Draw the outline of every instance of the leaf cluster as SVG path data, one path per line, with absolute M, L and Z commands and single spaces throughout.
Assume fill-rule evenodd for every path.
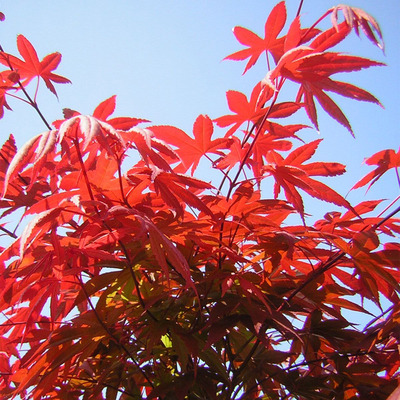
M 353 132 L 345 114 L 326 92 L 333 92 L 352 99 L 380 104 L 372 94 L 351 84 L 334 80 L 331 75 L 382 65 L 372 60 L 331 51 L 353 31 L 363 30 L 371 41 L 382 47 L 379 27 L 373 18 L 361 10 L 344 6 L 334 7 L 309 28 L 301 28 L 299 16 L 292 21 L 286 33 L 282 34 L 287 18 L 285 1 L 276 5 L 265 23 L 265 39 L 240 26 L 233 33 L 244 48 L 226 58 L 233 60 L 248 60 L 245 72 L 266 53 L 266 75 L 252 90 L 249 97 L 232 89 L 226 93 L 231 113 L 214 119 L 202 114 L 194 122 L 192 135 L 174 126 L 155 126 L 140 118 L 113 116 L 116 105 L 115 95 L 99 104 L 90 116 L 66 109 L 63 116 L 18 149 L 12 135 L 0 148 L 1 231 L 14 241 L 0 253 L 0 310 L 4 318 L 0 326 L 0 391 L 2 398 L 63 399 L 355 399 L 359 398 L 384 399 L 396 388 L 399 375 L 399 269 L 400 247 L 396 239 L 400 230 L 397 209 L 386 216 L 370 217 L 382 201 L 367 201 L 354 205 L 319 179 L 344 174 L 344 164 L 311 161 L 322 139 L 305 142 L 301 135 L 305 125 L 284 123 L 303 108 L 314 126 L 319 129 L 315 99 L 329 115 Z M 57 52 L 40 61 L 32 44 L 21 35 L 17 43 L 22 59 L 0 51 L 0 61 L 7 69 L 0 74 L 2 81 L 0 104 L 9 109 L 7 98 L 19 92 L 40 113 L 35 96 L 30 97 L 27 91 L 33 81 L 43 80 L 50 91 L 56 93 L 53 83 L 68 83 L 67 79 L 53 73 L 62 58 Z M 378 166 L 353 187 L 371 186 L 390 169 L 397 171 L 400 161 L 395 150 L 383 150 L 370 157 L 366 164 Z M 302 192 L 341 208 L 308 225 Z M 221 176 L 220 186 L 195 176 L 206 163 Z M 297 86 L 297 96 L 290 101 L 280 101 L 281 90 L 289 81 Z M 22 233 L 2 221 L 22 214 Z M 327 16 L 332 15 L 333 26 L 323 31 L 317 26 Z M 383 313 L 374 317 L 363 303 L 373 302 Z M 371 320 L 365 327 L 357 323 L 360 314 Z M 265 182 L 272 182 L 270 194 L 265 195 Z M 344 13 L 344 22 L 338 22 L 338 11 Z M 297 225 L 289 222 L 295 216 L 300 217 Z

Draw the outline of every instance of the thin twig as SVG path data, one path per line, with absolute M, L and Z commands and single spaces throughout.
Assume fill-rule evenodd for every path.
M 10 231 L 6 228 L 0 225 L 0 230 L 4 232 L 6 234 L 14 239 L 17 239 L 18 236 L 14 233 Z
M 303 5 L 304 0 L 301 0 L 297 11 L 296 16 L 297 17 L 299 16 Z
M 262 119 L 259 125 L 257 125 L 257 131 L 254 138 L 249 147 L 245 155 L 241 161 L 239 168 L 230 186 L 228 193 L 226 197 L 227 201 L 229 199 L 233 189 L 236 185 L 238 179 L 248 159 L 252 153 L 254 147 L 262 131 L 262 129 L 271 111 L 277 100 L 278 95 L 280 91 L 276 91 L 273 99 Z M 252 131 L 253 129 L 256 124 L 252 126 Z

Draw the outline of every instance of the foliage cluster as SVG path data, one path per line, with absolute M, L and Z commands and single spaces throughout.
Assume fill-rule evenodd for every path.
M 306 142 L 301 135 L 305 125 L 284 122 L 303 109 L 318 130 L 317 104 L 353 134 L 350 123 L 328 92 L 360 101 L 380 103 L 372 94 L 349 83 L 334 80 L 333 75 L 383 65 L 372 60 L 331 50 L 353 32 L 365 34 L 376 46 L 383 47 L 381 32 L 376 21 L 362 10 L 343 5 L 330 9 L 310 27 L 301 27 L 299 13 L 288 25 L 286 6 L 283 0 L 274 7 L 266 22 L 263 39 L 246 28 L 236 27 L 233 33 L 244 48 L 227 57 L 231 60 L 247 60 L 244 73 L 266 54 L 266 77 L 254 86 L 249 97 L 234 90 L 226 92 L 230 114 L 214 119 L 201 114 L 193 124 L 193 136 L 173 126 L 153 126 L 147 121 L 131 117 L 112 117 L 116 104 L 115 96 L 104 101 L 88 116 L 67 108 L 63 119 L 48 124 L 35 99 L 41 80 L 56 95 L 54 83 L 68 83 L 68 79 L 54 73 L 62 58 L 55 52 L 40 61 L 32 44 L 21 34 L 17 41 L 20 58 L 0 50 L 1 78 L 0 101 L 2 118 L 10 97 L 21 97 L 36 110 L 48 128 L 17 149 L 12 135 L 0 149 L 1 232 L 14 240 L 0 254 L 0 310 L 3 316 L 0 328 L 0 393 L 2 398 L 63 399 L 360 399 L 385 399 L 396 388 L 400 361 L 399 245 L 396 239 L 400 229 L 393 202 L 382 215 L 370 217 L 382 200 L 366 201 L 353 205 L 318 178 L 344 174 L 345 166 L 336 162 L 310 162 L 322 139 Z M 372 186 L 388 169 L 398 171 L 400 156 L 395 150 L 381 150 L 366 161 L 376 167 L 352 188 Z M 301 192 L 341 208 L 309 225 Z M 207 163 L 222 176 L 218 184 L 195 178 L 199 163 Z M 289 84 L 297 86 L 297 96 L 290 101 L 280 101 L 282 86 Z M 21 216 L 24 229 L 20 235 L 6 221 L 12 216 Z M 383 310 L 380 316 L 372 316 L 362 305 L 368 299 Z M 357 325 L 358 313 L 371 316 L 365 328 Z M 331 16 L 332 28 L 319 30 L 320 23 Z M 300 216 L 298 225 L 287 222 L 292 215 Z M 265 195 L 268 179 L 272 184 L 272 194 Z M 224 135 L 213 135 L 216 127 L 224 128 Z M 34 97 L 27 92 L 34 85 Z

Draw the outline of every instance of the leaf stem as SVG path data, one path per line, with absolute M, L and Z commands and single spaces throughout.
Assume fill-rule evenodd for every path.
M 303 5 L 304 0 L 301 0 L 297 11 L 296 16 L 297 17 L 299 16 Z
M 14 239 L 17 239 L 18 236 L 14 233 L 10 231 L 6 228 L 0 225 L 0 230 L 6 234 Z
M 127 200 L 126 195 L 125 196 L 122 180 L 121 161 L 121 157 L 116 156 L 116 159 L 118 167 L 118 177 L 120 190 L 123 202 L 128 208 L 132 208 Z
M 378 216 L 379 217 L 383 214 L 389 209 L 400 199 L 400 195 L 398 196 L 387 206 L 385 208 Z
M 95 200 L 91 187 L 89 179 L 87 175 L 86 167 L 85 166 L 80 148 L 79 144 L 79 140 L 76 134 L 76 137 L 72 140 L 75 146 L 82 172 L 86 185 L 90 199 L 94 202 Z M 94 205 L 95 210 L 98 215 L 100 214 L 98 208 Z
M 276 91 L 273 99 L 262 119 L 258 126 L 254 124 L 251 131 L 256 127 L 258 128 L 254 138 L 249 147 L 245 155 L 241 161 L 239 168 L 231 184 L 226 197 L 227 201 L 229 199 L 233 189 L 236 185 L 238 179 L 247 161 L 251 154 L 256 143 L 258 138 L 259 138 L 262 131 L 262 128 L 266 121 L 275 103 L 276 103 L 279 92 L 280 91 Z

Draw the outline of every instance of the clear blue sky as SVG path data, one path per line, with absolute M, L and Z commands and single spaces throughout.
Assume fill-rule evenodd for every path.
M 72 80 L 72 85 L 57 85 L 59 100 L 45 90 L 40 91 L 38 102 L 49 121 L 60 118 L 62 108 L 66 107 L 90 114 L 97 104 L 112 95 L 117 94 L 117 115 L 150 119 L 155 124 L 169 124 L 177 126 L 190 133 L 193 122 L 198 114 L 207 114 L 213 119 L 228 112 L 224 93 L 231 88 L 249 94 L 254 84 L 265 76 L 265 66 L 262 62 L 243 77 L 244 63 L 221 60 L 227 55 L 241 48 L 231 32 L 234 25 L 242 25 L 262 35 L 265 20 L 276 1 L 266 0 L 195 0 L 121 1 L 89 0 L 49 0 L 27 1 L 16 0 L 2 3 L 0 9 L 6 16 L 6 20 L 0 24 L 0 42 L 6 51 L 16 52 L 16 35 L 22 33 L 34 44 L 41 58 L 50 52 L 59 51 L 64 55 L 58 73 Z M 371 169 L 362 165 L 363 159 L 382 149 L 399 147 L 400 55 L 398 41 L 400 37 L 400 3 L 396 0 L 352 0 L 351 5 L 363 8 L 379 20 L 386 44 L 386 56 L 363 36 L 361 40 L 354 36 L 341 50 L 385 62 L 388 66 L 368 70 L 341 78 L 369 90 L 383 102 L 385 110 L 373 105 L 343 99 L 339 100 L 354 129 L 357 139 L 353 139 L 345 129 L 329 118 L 321 119 L 321 136 L 312 130 L 302 133 L 306 141 L 323 136 L 322 152 L 319 157 L 328 161 L 340 161 L 348 166 L 349 174 L 332 184 L 342 194 Z M 0 121 L 0 131 L 3 141 L 13 132 L 19 145 L 45 128 L 32 109 L 10 100 L 14 112 L 6 112 L 5 118 Z M 307 26 L 331 6 L 339 3 L 328 0 L 304 0 L 302 25 Z M 400 193 L 393 172 L 372 190 L 368 198 L 383 197 L 393 199 Z M 293 17 L 299 4 L 299 0 L 287 0 L 289 18 Z M 348 198 L 353 202 L 360 201 L 364 195 L 362 188 Z M 302 123 L 307 122 L 303 114 L 299 114 Z

